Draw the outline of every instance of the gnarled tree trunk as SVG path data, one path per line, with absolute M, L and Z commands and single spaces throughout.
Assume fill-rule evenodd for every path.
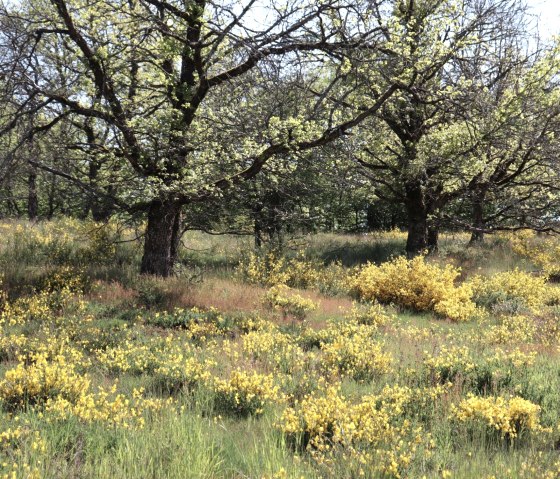
M 471 234 L 470 243 L 471 245 L 476 244 L 481 244 L 484 240 L 484 205 L 486 193 L 486 188 L 477 188 L 472 194 L 472 223 L 473 229 Z
M 177 258 L 178 248 L 181 237 L 181 203 L 172 200 L 162 201 L 154 200 L 151 204 L 148 213 L 148 221 L 145 234 L 144 251 L 141 266 L 141 273 L 154 275 L 163 277 L 167 277 L 171 275 Z
M 428 212 L 421 184 L 418 182 L 406 185 L 406 197 L 405 201 L 408 223 L 408 233 L 406 247 L 407 256 L 410 258 L 418 255 L 425 251 L 428 243 L 427 238 L 427 230 Z

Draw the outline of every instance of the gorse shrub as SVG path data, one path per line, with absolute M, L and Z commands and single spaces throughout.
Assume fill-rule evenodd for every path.
M 191 386 L 207 376 L 205 368 L 211 367 L 212 362 L 202 360 L 200 349 L 185 342 L 183 338 L 170 335 L 164 338 L 155 337 L 150 340 L 139 341 L 132 339 L 126 339 L 121 344 L 101 350 L 95 351 L 95 357 L 100 366 L 109 373 L 116 374 L 125 372 L 130 374 L 141 375 L 147 373 L 154 375 L 156 381 L 171 389 L 179 389 L 182 385 Z
M 374 303 L 358 304 L 354 303 L 350 312 L 345 316 L 347 320 L 356 322 L 356 323 L 364 325 L 380 327 L 389 324 L 393 319 L 384 309 L 379 303 L 373 302 Z
M 338 429 L 342 426 L 347 406 L 345 399 L 340 393 L 339 389 L 333 386 L 326 389 L 326 391 L 309 394 L 295 407 L 286 407 L 278 426 L 294 446 L 305 448 L 319 448 L 324 441 L 338 440 Z
M 285 373 L 292 373 L 296 370 L 303 368 L 305 356 L 303 350 L 297 345 L 294 337 L 290 335 L 283 333 L 276 328 L 271 327 L 265 330 L 257 331 L 251 331 L 242 337 L 242 345 L 243 351 L 251 355 L 252 359 L 263 362 L 267 365 L 275 369 Z
M 73 240 L 77 235 L 80 223 L 70 219 L 66 219 L 39 225 L 18 224 L 11 228 L 7 227 L 8 233 L 5 240 L 6 250 L 10 252 L 10 258 L 3 258 L 5 262 L 16 261 L 21 265 L 33 264 L 39 262 L 43 264 L 69 264 L 75 260 L 77 247 Z
M 423 433 L 421 427 L 416 427 L 403 416 L 402 412 L 406 404 L 412 400 L 413 392 L 407 388 L 395 387 L 387 387 L 378 395 L 365 396 L 357 403 L 353 403 L 346 399 L 334 385 L 325 390 L 312 393 L 303 398 L 296 406 L 286 408 L 277 426 L 287 437 L 289 442 L 298 448 L 307 450 L 319 465 L 328 466 L 333 454 L 341 454 L 345 457 L 347 468 L 354 460 L 358 465 L 353 473 L 357 476 L 375 477 L 380 474 L 391 477 L 401 477 L 406 471 L 422 442 L 429 440 L 429 434 Z
M 423 362 L 426 367 L 432 382 L 444 384 L 448 382 L 455 381 L 458 376 L 466 377 L 476 368 L 476 364 L 469 349 L 465 347 L 450 347 L 442 346 L 440 351 L 435 354 L 425 352 Z
M 165 338 L 154 338 L 150 341 L 138 341 L 131 338 L 127 338 L 117 345 L 100 350 L 94 351 L 96 361 L 104 371 L 116 375 L 123 373 L 138 375 L 150 374 L 152 378 L 151 384 L 159 390 L 174 392 L 184 389 L 191 389 L 208 380 L 210 376 L 209 369 L 214 365 L 213 361 L 204 359 L 200 349 L 185 342 L 182 338 L 170 335 Z
M 76 401 L 70 401 L 61 396 L 47 400 L 44 410 L 50 421 L 67 421 L 72 418 L 84 423 L 103 423 L 108 426 L 114 427 L 116 426 L 127 429 L 144 427 L 146 416 L 172 407 L 174 403 L 173 398 L 163 399 L 143 397 L 144 389 L 133 389 L 131 397 L 116 393 L 115 385 L 109 391 L 101 387 L 96 393 L 85 389 Z
M 270 252 L 264 255 L 251 254 L 236 267 L 239 275 L 250 283 L 268 286 L 285 285 L 296 288 L 314 288 L 327 295 L 334 295 L 346 292 L 348 288 L 347 281 L 348 271 L 338 263 L 332 263 L 326 267 L 323 263 L 305 259 L 302 254 L 292 258 L 288 258 L 276 252 Z
M 51 323 L 56 323 L 67 322 L 71 314 L 84 310 L 84 304 L 77 292 L 63 286 L 63 288 L 57 291 L 40 291 L 33 295 L 20 297 L 12 302 L 7 301 L 3 303 L 3 307 L 0 311 L 0 326 L 5 325 L 11 326 L 18 325 L 22 326 L 25 325 L 29 326 L 32 322 L 38 325 L 43 325 Z
M 341 335 L 331 342 L 320 345 L 323 352 L 322 364 L 327 372 L 334 372 L 349 376 L 358 381 L 363 381 L 370 380 L 389 371 L 392 361 L 391 355 L 383 351 L 380 345 L 373 342 L 369 334 L 366 331 L 360 330 L 355 334 L 348 336 Z
M 306 261 L 302 257 L 289 259 L 275 252 L 270 252 L 263 255 L 259 255 L 252 253 L 243 261 L 238 266 L 238 271 L 248 282 L 268 286 L 283 284 L 293 287 L 300 287 L 305 288 L 315 283 L 318 278 L 318 273 L 311 263 Z
M 513 309 L 514 314 L 518 312 L 520 307 L 524 307 L 536 312 L 546 303 L 550 293 L 550 288 L 547 284 L 546 277 L 533 275 L 533 274 L 515 269 L 516 270 L 497 273 L 489 277 L 475 277 L 470 280 L 473 290 L 476 303 L 489 308 L 493 308 L 499 310 L 499 305 L 516 303 L 517 307 Z
M 540 314 L 531 318 L 535 326 L 536 333 L 535 336 L 535 340 L 549 346 L 554 346 L 560 343 L 560 323 L 558 319 L 560 316 L 560 309 L 557 305 L 540 312 Z
M 148 309 L 162 309 L 166 307 L 169 302 L 170 294 L 167 287 L 164 282 L 156 278 L 146 277 L 147 278 L 142 278 L 134 285 L 139 305 Z
M 50 293 L 60 291 L 65 289 L 71 292 L 80 293 L 84 292 L 89 286 L 89 280 L 83 271 L 75 267 L 67 266 L 63 266 L 50 271 L 43 279 L 43 283 L 38 287 L 39 291 L 45 291 Z
M 238 370 L 233 370 L 228 379 L 215 378 L 210 381 L 214 393 L 215 407 L 219 412 L 240 416 L 261 415 L 266 404 L 279 399 L 279 388 L 275 385 L 274 380 L 272 375 L 265 375 L 254 372 L 250 373 Z
M 366 342 L 375 342 L 379 337 L 379 328 L 377 324 L 367 324 L 361 323 L 352 318 L 353 315 L 352 310 L 347 317 L 328 319 L 326 327 L 319 330 L 308 328 L 304 329 L 298 336 L 297 340 L 301 347 L 305 349 L 310 349 L 315 347 L 322 348 L 326 345 L 343 340 L 346 338 L 350 339 L 354 336 L 364 336 Z
M 99 363 L 104 370 L 112 374 L 117 374 L 125 372 L 138 375 L 155 370 L 159 364 L 159 357 L 161 352 L 165 350 L 165 343 L 162 341 L 153 341 L 138 342 L 131 339 L 126 339 L 119 344 L 112 347 L 108 347 L 102 350 L 97 351 L 96 358 Z
M 195 307 L 190 309 L 176 308 L 170 312 L 158 312 L 147 316 L 146 323 L 152 325 L 165 328 L 176 328 L 185 330 L 194 341 L 201 343 L 220 336 L 232 335 L 238 326 L 232 318 L 221 313 L 214 308 L 203 310 Z
M 538 236 L 534 231 L 528 230 L 523 230 L 511 236 L 510 241 L 513 250 L 520 255 L 528 259 L 537 266 L 541 268 L 545 275 L 556 279 L 560 277 L 560 242 L 556 236 L 547 236 L 546 239 Z
M 208 369 L 213 365 L 213 361 L 202 361 L 192 355 L 184 354 L 180 352 L 176 352 L 168 355 L 160 360 L 153 372 L 153 385 L 168 392 L 175 392 L 186 389 L 189 390 L 208 380 L 210 376 Z
M 264 300 L 266 305 L 273 309 L 280 311 L 285 319 L 289 317 L 292 317 L 299 320 L 304 320 L 309 313 L 317 309 L 318 305 L 311 300 L 303 297 L 284 284 L 280 284 L 270 288 L 266 294 Z
M 134 248 L 124 248 L 122 240 L 125 232 L 114 220 L 106 223 L 98 223 L 91 221 L 80 221 L 69 218 L 62 218 L 53 221 L 30 224 L 2 225 L 6 235 L 5 244 L 5 251 L 11 254 L 4 256 L 0 250 L 0 261 L 6 264 L 33 265 L 51 265 L 79 267 L 87 267 L 94 263 L 98 265 L 120 264 L 133 261 Z
M 50 362 L 44 354 L 36 357 L 33 363 L 29 365 L 22 363 L 5 373 L 4 379 L 0 383 L 0 399 L 5 407 L 12 409 L 18 409 L 30 405 L 43 405 L 50 399 L 59 397 L 70 402 L 76 402 L 84 390 L 89 389 L 90 383 L 88 378 L 77 373 L 73 364 L 68 362 L 64 356 L 57 356 Z
M 86 223 L 82 225 L 80 233 L 87 240 L 84 247 L 79 254 L 81 262 L 85 263 L 93 261 L 99 264 L 109 264 L 116 261 L 118 262 L 119 244 L 122 240 L 122 233 L 117 224 L 113 222 L 103 223 Z
M 486 341 L 495 344 L 499 344 L 524 343 L 531 342 L 534 338 L 537 332 L 537 325 L 531 317 L 523 315 L 505 315 L 499 317 L 499 324 L 492 326 L 485 330 L 484 335 Z
M 458 286 L 454 283 L 460 274 L 460 269 L 447 265 L 443 267 L 428 263 L 425 258 L 420 256 L 410 260 L 403 257 L 399 257 L 379 266 L 369 264 L 361 269 L 351 281 L 352 292 L 362 300 L 377 301 L 384 303 L 394 303 L 402 307 L 418 311 L 431 311 L 440 316 L 459 321 L 469 320 L 477 314 L 476 306 L 472 301 L 472 290 L 470 285 L 464 283 Z
M 442 346 L 440 350 L 435 353 L 424 352 L 423 362 L 429 382 L 435 385 L 440 384 L 445 385 L 451 383 L 461 385 L 463 390 L 481 393 L 493 392 L 511 386 L 517 380 L 525 375 L 528 367 L 533 365 L 535 358 L 535 353 L 526 353 L 517 349 L 506 351 L 498 349 L 493 353 L 483 353 L 476 354 L 466 346 Z
M 520 397 L 514 397 L 507 399 L 500 396 L 496 397 L 482 397 L 471 395 L 452 408 L 452 418 L 458 422 L 472 426 L 480 425 L 487 428 L 490 434 L 498 434 L 501 439 L 515 440 L 524 433 L 539 432 L 544 431 L 539 419 L 540 411 L 540 406 Z

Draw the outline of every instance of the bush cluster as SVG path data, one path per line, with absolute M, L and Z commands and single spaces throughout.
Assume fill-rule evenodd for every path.
M 416 311 L 431 311 L 440 316 L 457 321 L 465 321 L 473 318 L 477 313 L 477 309 L 472 299 L 473 291 L 469 284 L 456 285 L 456 281 L 460 274 L 460 269 L 447 265 L 443 267 L 428 262 L 424 257 L 419 256 L 410 260 L 403 257 L 398 257 L 379 266 L 370 264 L 362 268 L 351 281 L 351 288 L 353 293 L 362 300 L 373 301 L 377 300 L 382 303 L 393 303 L 399 306 Z

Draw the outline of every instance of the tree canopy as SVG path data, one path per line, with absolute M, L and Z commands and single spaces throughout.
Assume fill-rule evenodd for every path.
M 468 229 L 478 241 L 489 231 L 526 227 L 554 231 L 557 223 L 558 127 L 558 45 L 540 42 L 527 7 L 519 0 L 282 0 L 215 0 L 101 0 L 94 4 L 80 0 L 29 0 L 4 4 L 0 13 L 1 89 L 0 136 L 2 195 L 2 214 L 45 218 L 56 214 L 89 215 L 101 222 L 116 213 L 147 220 L 141 272 L 166 276 L 172 273 L 182 232 L 189 228 L 254 234 L 257 246 L 289 229 L 404 227 L 408 230 L 407 253 L 411 255 L 437 247 L 437 232 L 442 227 Z

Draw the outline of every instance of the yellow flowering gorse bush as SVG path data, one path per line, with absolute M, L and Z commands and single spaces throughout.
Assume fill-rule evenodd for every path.
M 417 311 L 431 311 L 441 316 L 458 321 L 467 321 L 477 314 L 477 307 L 472 301 L 472 290 L 470 285 L 465 283 L 458 286 L 455 283 L 461 271 L 449 264 L 443 267 L 428 262 L 424 257 L 419 256 L 410 260 L 403 257 L 398 257 L 389 262 L 377 266 L 370 264 L 361 269 L 351 281 L 351 288 L 355 295 L 364 300 L 391 303 Z
M 475 301 L 486 306 L 492 306 L 498 303 L 517 301 L 523 306 L 534 312 L 538 311 L 545 303 L 549 294 L 550 288 L 547 284 L 547 278 L 516 269 L 515 270 L 497 273 L 489 277 L 484 278 L 479 276 L 473 278 L 470 282 L 473 288 Z
M 210 377 L 209 369 L 215 364 L 210 359 L 202 360 L 202 351 L 197 347 L 192 346 L 179 336 L 169 335 L 164 338 L 154 338 L 149 341 L 141 343 L 130 339 L 126 340 L 120 345 L 96 351 L 96 358 L 100 365 L 109 372 L 116 374 L 125 372 L 138 375 L 148 373 L 152 374 L 157 384 L 166 389 L 175 390 L 185 388 L 191 388 Z
M 287 258 L 275 252 L 270 252 L 265 255 L 250 254 L 247 258 L 238 265 L 237 271 L 248 282 L 271 287 L 282 284 L 292 287 L 303 288 L 315 287 L 328 295 L 348 291 L 347 271 L 338 263 L 333 263 L 327 266 L 304 259 L 302 252 L 294 258 Z
M 516 315 L 514 316 L 508 316 L 500 317 L 499 324 L 488 327 L 484 333 L 485 340 L 494 344 L 506 344 L 531 342 L 535 337 L 537 330 L 536 324 L 532 318 L 524 315 Z
M 83 392 L 90 387 L 90 380 L 85 376 L 78 374 L 73 363 L 68 363 L 65 357 L 61 355 L 49 360 L 46 355 L 42 354 L 33 358 L 33 364 L 21 363 L 11 370 L 6 371 L 4 377 L 0 382 L 0 399 L 4 405 L 12 409 L 22 408 L 26 405 L 42 405 L 49 399 L 60 397 L 71 402 L 76 402 Z
M 284 412 L 277 426 L 285 434 L 294 446 L 306 449 L 319 464 L 329 464 L 330 457 L 336 453 L 341 453 L 349 460 L 355 460 L 359 464 L 357 473 L 362 476 L 367 470 L 380 472 L 393 477 L 401 477 L 415 456 L 418 445 L 428 438 L 427 434 L 403 417 L 404 408 L 413 398 L 414 394 L 409 388 L 387 387 L 378 395 L 364 396 L 357 404 L 347 400 L 336 386 L 330 386 L 324 391 L 319 391 L 305 397 L 293 407 L 288 407 Z
M 255 415 L 262 414 L 263 410 L 267 403 L 276 401 L 280 399 L 279 389 L 274 380 L 273 375 L 263 375 L 255 372 L 249 373 L 238 370 L 233 370 L 228 379 L 215 378 L 211 380 L 211 386 L 215 394 L 216 406 L 218 410 L 233 414 L 240 416 Z
M 284 284 L 280 284 L 270 288 L 266 294 L 264 299 L 266 304 L 273 309 L 281 311 L 284 318 L 290 317 L 294 317 L 295 319 L 302 320 L 311 312 L 316 310 L 318 306 L 315 302 L 298 294 Z
M 243 336 L 242 341 L 243 350 L 257 360 L 263 361 L 267 364 L 283 372 L 289 373 L 304 367 L 305 359 L 305 355 L 301 348 L 297 345 L 293 336 L 283 333 L 276 328 L 270 328 L 263 331 L 252 331 Z
M 362 305 L 354 303 L 354 304 L 351 310 L 346 316 L 348 320 L 360 324 L 379 327 L 384 326 L 392 322 L 394 318 L 386 312 L 382 306 L 376 302 Z
M 369 331 L 360 328 L 356 333 L 349 336 L 345 335 L 341 335 L 332 341 L 321 345 L 323 353 L 322 360 L 322 364 L 326 371 L 334 371 L 351 377 L 359 381 L 371 380 L 375 377 L 389 372 L 392 362 L 392 357 L 389 353 L 384 352 L 380 344 L 373 342 Z
M 520 397 L 505 398 L 500 396 L 496 397 L 482 397 L 471 395 L 467 398 L 462 400 L 458 405 L 453 407 L 452 412 L 453 418 L 461 423 L 474 424 L 481 424 L 499 433 L 500 437 L 514 440 L 523 432 L 538 432 L 543 430 L 539 417 L 541 407 Z
M 533 231 L 529 230 L 523 230 L 515 234 L 510 237 L 510 242 L 514 251 L 518 254 L 528 259 L 541 268 L 546 276 L 556 277 L 560 276 L 560 243 L 556 236 L 547 236 L 545 241 Z
M 145 424 L 145 418 L 146 414 L 157 412 L 170 408 L 175 402 L 173 398 L 164 399 L 143 397 L 143 389 L 133 389 L 131 399 L 124 395 L 116 393 L 116 386 L 113 386 L 108 392 L 101 387 L 97 392 L 85 391 L 74 401 L 70 401 L 61 396 L 46 401 L 43 413 L 49 422 L 66 420 L 70 418 L 75 418 L 85 423 L 98 422 L 127 429 L 132 428 L 142 428 Z
M 305 287 L 314 284 L 318 279 L 319 274 L 311 264 L 300 257 L 288 259 L 273 252 L 271 252 L 263 256 L 259 256 L 253 253 L 249 255 L 245 261 L 240 263 L 237 270 L 250 282 L 270 286 L 281 284 L 292 286 Z

